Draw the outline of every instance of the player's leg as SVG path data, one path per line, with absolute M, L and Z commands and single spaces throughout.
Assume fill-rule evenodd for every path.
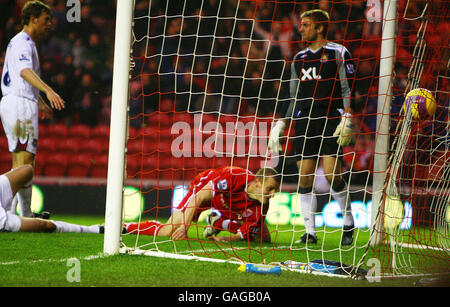
M 18 200 L 21 216 L 28 217 L 34 216 L 31 210 L 32 186 L 32 180 L 25 183 L 23 187 L 18 191 L 16 196 Z M 21 150 L 13 153 L 13 169 L 14 169 L 23 165 L 29 165 L 34 167 L 35 161 L 35 154 L 24 150 Z
M 14 169 L 22 165 L 28 164 L 34 167 L 34 158 L 37 149 L 38 133 L 38 107 L 37 102 L 19 97 L 10 95 L 3 97 L 0 106 L 0 112 L 2 123 L 8 142 L 9 151 L 12 153 L 12 168 Z M 27 217 L 32 217 L 31 205 L 32 181 L 30 181 L 21 188 L 16 195 L 19 201 L 21 215 Z M 9 210 L 10 213 L 15 213 L 14 207 Z
M 297 164 L 299 172 L 299 182 L 297 190 L 299 194 L 300 200 L 300 204 L 304 221 L 306 233 L 302 237 L 300 240 L 301 243 L 317 243 L 317 238 L 315 220 L 315 215 L 317 208 L 317 200 L 316 196 L 313 191 L 313 185 L 315 177 L 314 174 L 316 167 L 317 161 L 314 159 L 304 159 L 302 160 L 298 160 Z
M 20 227 L 18 231 L 23 232 L 44 232 L 67 233 L 93 233 L 97 234 L 100 233 L 100 226 L 96 225 L 88 226 L 69 223 L 60 221 L 46 220 L 38 218 L 31 218 L 21 217 L 15 216 L 20 219 Z
M 22 165 L 12 170 L 5 174 L 9 181 L 11 190 L 13 196 L 25 185 L 32 180 L 33 176 L 33 168 L 31 165 L 27 164 L 26 165 Z
M 344 219 L 344 229 L 342 241 L 341 240 L 342 245 L 350 245 L 353 241 L 353 235 L 354 221 L 353 216 L 351 210 L 351 203 L 347 185 L 341 174 L 341 160 L 335 156 L 325 156 L 322 160 L 325 176 L 331 187 L 331 193 L 333 197 L 339 205 Z
M 316 119 L 312 119 L 308 117 L 302 117 L 297 119 L 295 125 L 295 134 L 294 145 L 297 162 L 298 173 L 299 175 L 297 192 L 299 193 L 302 215 L 304 220 L 306 233 L 301 238 L 298 242 L 305 243 L 313 243 L 317 242 L 315 222 L 315 214 L 317 207 L 317 202 L 315 194 L 313 192 L 313 185 L 315 177 L 315 173 L 320 145 L 319 138 L 315 137 L 318 132 L 314 129 Z

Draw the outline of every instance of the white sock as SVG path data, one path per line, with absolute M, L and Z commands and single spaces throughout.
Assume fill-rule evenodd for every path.
M 5 207 L 5 210 L 9 213 L 15 215 L 17 215 L 17 211 L 18 195 L 16 194 L 13 198 L 11 202 Z
M 97 225 L 90 226 L 86 226 L 74 224 L 58 221 L 53 221 L 52 219 L 51 223 L 52 222 L 56 225 L 56 229 L 55 232 L 60 233 L 99 233 L 99 226 Z
M 344 187 L 341 192 L 337 192 L 332 189 L 331 188 L 331 193 L 333 197 L 338 203 L 341 209 L 342 214 L 344 218 L 344 226 L 352 226 L 354 225 L 354 221 L 353 216 L 351 212 L 351 207 L 350 198 L 347 189 L 347 185 L 346 183 Z
M 32 184 L 31 182 L 28 184 L 23 188 L 18 191 L 17 194 L 21 216 L 26 217 L 32 217 L 31 203 L 32 193 Z
M 317 207 L 317 200 L 315 194 L 312 192 L 304 194 L 300 194 L 300 202 L 301 208 L 306 230 L 307 233 L 316 236 L 315 215 L 315 214 Z

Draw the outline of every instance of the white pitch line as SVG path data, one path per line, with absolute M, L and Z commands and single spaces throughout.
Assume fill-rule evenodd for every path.
M 80 258 L 74 257 L 59 259 L 44 259 L 34 260 L 26 261 L 28 260 L 22 261 L 21 261 L 0 262 L 0 265 L 14 265 L 26 263 L 29 264 L 37 263 L 52 262 L 66 262 L 70 259 L 88 260 L 86 261 L 102 258 L 109 256 L 104 254 L 100 254 L 98 255 L 93 255 L 87 256 Z

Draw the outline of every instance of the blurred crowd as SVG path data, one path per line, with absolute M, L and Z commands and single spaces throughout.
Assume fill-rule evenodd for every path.
M 53 122 L 63 122 L 70 126 L 76 123 L 82 123 L 92 126 L 109 122 L 112 80 L 112 67 L 115 20 L 115 6 L 104 6 L 100 1 L 82 1 L 80 13 L 81 22 L 68 22 L 66 15 L 68 8 L 65 0 L 44 1 L 52 8 L 53 15 L 52 19 L 54 32 L 46 41 L 39 46 L 41 77 L 46 82 L 67 102 L 66 109 L 59 112 L 54 112 Z M 14 35 L 22 30 L 20 22 L 20 12 L 26 0 L 0 1 L 1 22 L 0 33 L 0 66 L 2 68 L 7 44 Z
M 143 115 L 156 111 L 182 111 L 235 114 L 268 117 L 276 116 L 288 98 L 289 69 L 293 55 L 305 47 L 297 30 L 299 13 L 309 9 L 320 8 L 329 11 L 331 22 L 327 39 L 346 45 L 354 57 L 357 70 L 354 85 L 355 98 L 352 105 L 358 115 L 354 118 L 360 130 L 361 145 L 367 153 L 367 143 L 373 142 L 377 109 L 377 89 L 382 8 L 377 1 L 337 1 L 323 0 L 295 1 L 281 0 L 277 1 L 159 0 L 136 0 L 134 19 L 133 69 L 130 87 L 130 124 L 139 128 L 146 124 Z M 41 62 L 41 76 L 68 102 L 65 111 L 55 112 L 54 121 L 71 125 L 80 123 L 92 126 L 109 123 L 111 102 L 113 54 L 116 5 L 104 5 L 102 1 L 81 0 L 80 22 L 69 22 L 66 17 L 69 8 L 66 0 L 47 0 L 53 11 L 54 34 L 39 47 Z M 423 10 L 423 1 L 399 1 L 399 12 L 403 14 L 399 21 L 397 44 L 397 58 L 395 65 L 394 92 L 400 99 L 407 85 L 409 69 L 420 23 L 415 20 Z M 2 67 L 7 42 L 20 30 L 20 10 L 26 0 L 11 1 L 0 0 L 0 67 Z M 446 65 L 439 55 L 439 48 L 432 48 L 432 53 L 425 56 L 434 61 L 424 69 L 425 82 L 434 82 L 433 76 Z M 424 36 L 429 44 L 439 45 L 439 33 L 449 33 L 449 21 L 444 19 L 433 31 Z M 361 161 L 361 170 L 369 167 L 370 159 L 365 156 Z M 433 1 L 433 12 L 440 10 L 439 1 Z M 394 99 L 394 106 L 401 103 Z

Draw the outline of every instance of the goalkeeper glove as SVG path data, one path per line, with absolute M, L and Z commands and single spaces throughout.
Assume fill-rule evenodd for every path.
M 334 133 L 333 136 L 338 137 L 337 142 L 341 147 L 349 145 L 352 139 L 353 130 L 352 115 L 351 113 L 345 113 L 341 118 L 341 120 Z
M 278 120 L 275 125 L 272 129 L 269 135 L 268 145 L 268 149 L 272 152 L 278 154 L 281 150 L 282 152 L 282 146 L 280 143 L 280 137 L 284 136 L 286 125 L 283 120 Z

